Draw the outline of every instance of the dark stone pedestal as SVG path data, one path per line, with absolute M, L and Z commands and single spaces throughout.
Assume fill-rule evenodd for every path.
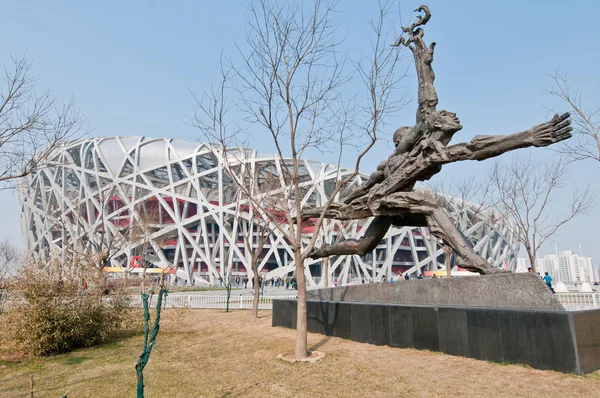
M 442 279 L 416 280 L 348 286 L 309 291 L 307 305 L 308 331 L 345 338 L 360 342 L 396 347 L 425 349 L 490 361 L 528 364 L 533 367 L 582 374 L 600 369 L 600 310 L 578 311 L 566 311 L 538 276 L 530 273 Z M 296 328 L 296 300 L 274 300 L 272 325 Z
M 526 364 L 539 369 L 548 369 L 568 373 L 584 374 L 600 369 L 600 310 L 579 311 L 575 312 L 565 311 L 529 310 L 386 304 L 353 303 L 322 301 L 307 301 L 308 331 L 368 343 L 395 347 L 425 349 L 490 361 Z M 272 325 L 295 328 L 296 316 L 296 300 L 274 300 Z

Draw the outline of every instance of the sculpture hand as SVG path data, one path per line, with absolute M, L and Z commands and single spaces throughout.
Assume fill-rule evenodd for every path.
M 533 127 L 530 131 L 533 146 L 538 147 L 544 147 L 561 141 L 569 138 L 573 135 L 570 133 L 572 130 L 570 117 L 570 113 L 565 113 L 560 116 L 557 114 L 549 121 Z

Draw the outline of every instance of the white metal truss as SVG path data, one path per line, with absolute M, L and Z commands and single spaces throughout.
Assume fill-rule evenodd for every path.
M 251 276 L 250 255 L 244 242 L 247 236 L 255 247 L 256 231 L 246 203 L 222 166 L 224 159 L 206 144 L 194 144 L 172 139 L 137 137 L 98 137 L 70 143 L 57 151 L 50 166 L 35 172 L 22 181 L 19 190 L 24 247 L 36 256 L 61 255 L 75 241 L 90 251 L 111 247 L 110 264 L 113 269 L 128 270 L 135 256 L 142 256 L 156 268 L 174 267 L 173 283 L 213 283 L 228 275 Z M 427 228 L 392 227 L 378 247 L 366 256 L 343 256 L 329 258 L 330 282 L 335 278 L 342 284 L 402 274 L 416 275 L 428 270 L 443 269 L 443 251 L 438 241 L 430 235 Z M 476 251 L 494 266 L 514 271 L 519 247 L 513 228 L 489 211 L 478 211 L 477 207 L 449 199 L 444 206 L 459 228 L 473 244 Z M 303 204 L 320 205 L 327 199 L 337 179 L 348 175 L 350 171 L 319 162 L 301 160 Z M 273 229 L 259 259 L 259 271 L 266 280 L 291 274 L 295 268 L 292 249 L 280 231 Z M 323 225 L 317 245 L 342 239 L 360 238 L 370 221 L 330 221 Z M 254 151 L 241 151 L 244 164 L 263 170 L 281 170 L 282 163 L 276 156 L 260 156 Z M 321 280 L 322 260 L 307 260 L 305 264 L 308 286 L 318 286 Z M 144 239 L 134 239 L 127 234 L 144 219 Z M 367 176 L 359 175 L 351 184 L 360 184 Z M 151 224 L 146 220 L 149 213 L 155 214 Z M 315 231 L 306 230 L 306 239 Z M 286 189 L 283 177 L 280 184 Z

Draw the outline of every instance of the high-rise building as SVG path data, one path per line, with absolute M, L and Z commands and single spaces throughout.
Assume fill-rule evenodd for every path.
M 543 258 L 536 261 L 537 269 L 542 275 L 546 272 L 555 280 L 559 280 L 565 283 L 576 283 L 587 282 L 594 283 L 600 279 L 594 272 L 591 258 L 579 256 L 572 251 L 563 251 L 555 255 L 553 254 L 544 256 Z
M 585 281 L 593 283 L 598 281 L 597 276 L 594 271 L 593 267 L 592 258 L 583 258 L 584 269 L 585 271 L 585 275 L 584 279 Z
M 528 271 L 529 265 L 528 259 L 524 258 L 518 258 L 517 261 L 517 267 L 515 272 L 519 273 Z
M 536 267 L 538 272 L 543 276 L 546 271 L 554 280 L 558 279 L 557 276 L 559 268 L 559 264 L 558 257 L 552 254 L 550 255 L 546 255 L 544 258 L 536 260 Z M 562 280 L 562 276 L 560 279 Z

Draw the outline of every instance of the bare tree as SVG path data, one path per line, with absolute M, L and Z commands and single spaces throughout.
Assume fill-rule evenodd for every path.
M 595 204 L 595 199 L 588 189 L 580 192 L 574 192 L 568 209 L 562 215 L 556 215 L 556 211 L 551 204 L 560 188 L 564 187 L 567 180 L 567 168 L 565 162 L 561 160 L 547 163 L 535 162 L 530 158 L 526 159 L 516 157 L 511 164 L 507 165 L 496 164 L 489 176 L 494 188 L 494 195 L 497 201 L 496 205 L 502 215 L 516 223 L 518 230 L 518 239 L 523 245 L 528 256 L 531 268 L 535 271 L 535 260 L 540 247 L 565 224 L 577 216 L 587 214 Z
M 269 225 L 269 220 L 265 220 L 260 217 L 260 209 L 256 209 L 252 205 L 245 206 L 247 211 L 238 213 L 240 220 L 244 225 L 241 226 L 241 230 L 244 237 L 244 241 L 246 253 L 249 257 L 253 280 L 253 301 L 251 315 L 254 319 L 258 319 L 258 307 L 260 296 L 259 269 L 259 261 L 263 251 L 265 244 L 268 240 L 271 232 Z
M 282 228 L 282 218 L 276 214 L 276 209 L 284 196 L 279 179 L 259 166 L 244 167 L 240 164 L 233 173 L 242 176 L 246 192 L 240 191 L 238 198 L 237 214 L 244 225 L 241 226 L 246 252 L 249 256 L 253 280 L 253 294 L 252 317 L 258 319 L 258 307 L 260 295 L 259 266 L 259 260 L 262 255 L 265 244 L 269 241 L 272 231 L 277 228 Z M 260 207 L 254 198 L 261 198 Z
M 584 105 L 580 91 L 573 91 L 570 87 L 567 74 L 561 74 L 556 72 L 549 77 L 552 79 L 553 83 L 549 93 L 568 105 L 571 109 L 571 116 L 574 135 L 572 139 L 564 141 L 557 149 L 575 160 L 591 159 L 600 162 L 600 106 L 589 108 Z
M 19 254 L 17 248 L 7 241 L 0 241 L 0 280 L 4 279 L 13 275 L 16 271 L 18 266 Z
M 36 87 L 37 79 L 33 76 L 31 68 L 31 59 L 24 57 L 13 57 L 12 63 L 5 71 L 5 87 L 0 89 L 0 189 L 11 187 L 14 180 L 27 175 L 35 168 L 43 167 L 49 160 L 50 154 L 60 145 L 82 131 L 83 119 L 75 109 L 73 99 L 65 105 L 57 104 L 50 91 L 39 91 Z
M 240 49 L 242 64 L 221 62 L 221 82 L 208 94 L 197 101 L 197 109 L 192 122 L 210 142 L 216 142 L 215 149 L 233 181 L 262 217 L 282 233 L 293 249 L 298 292 L 297 322 L 295 358 L 304 358 L 309 355 L 307 346 L 306 291 L 304 263 L 314 246 L 319 234 L 315 233 L 308 237 L 303 231 L 301 208 L 307 205 L 322 205 L 324 210 L 337 198 L 343 186 L 357 177 L 361 160 L 377 139 L 385 114 L 403 104 L 389 99 L 397 81 L 395 73 L 399 53 L 388 46 L 382 22 L 372 24 L 377 32 L 369 62 L 362 60 L 357 63 L 359 74 L 366 86 L 368 95 L 363 105 L 357 107 L 362 113 L 362 134 L 357 138 L 349 123 L 354 109 L 341 94 L 349 79 L 344 75 L 344 60 L 341 56 L 333 22 L 334 7 L 329 2 L 316 0 L 311 5 L 281 5 L 273 1 L 257 0 L 249 5 L 250 14 L 247 37 L 247 51 Z M 244 167 L 244 151 L 233 148 L 240 140 L 240 129 L 229 121 L 227 114 L 232 108 L 226 100 L 231 81 L 239 83 L 233 90 L 239 98 L 235 110 L 243 113 L 253 129 L 266 133 L 271 139 L 277 153 L 270 165 L 258 165 L 257 179 L 267 175 L 279 182 L 277 190 L 266 193 L 253 194 L 233 170 L 237 165 Z M 349 145 L 356 145 L 358 141 L 364 141 L 353 171 L 338 178 L 325 203 L 312 203 L 311 184 L 302 156 L 308 148 L 336 151 L 338 170 L 341 162 L 343 150 Z M 318 232 L 324 219 L 324 211 L 320 216 L 308 221 Z M 385 20 L 391 3 L 381 5 L 380 19 Z

